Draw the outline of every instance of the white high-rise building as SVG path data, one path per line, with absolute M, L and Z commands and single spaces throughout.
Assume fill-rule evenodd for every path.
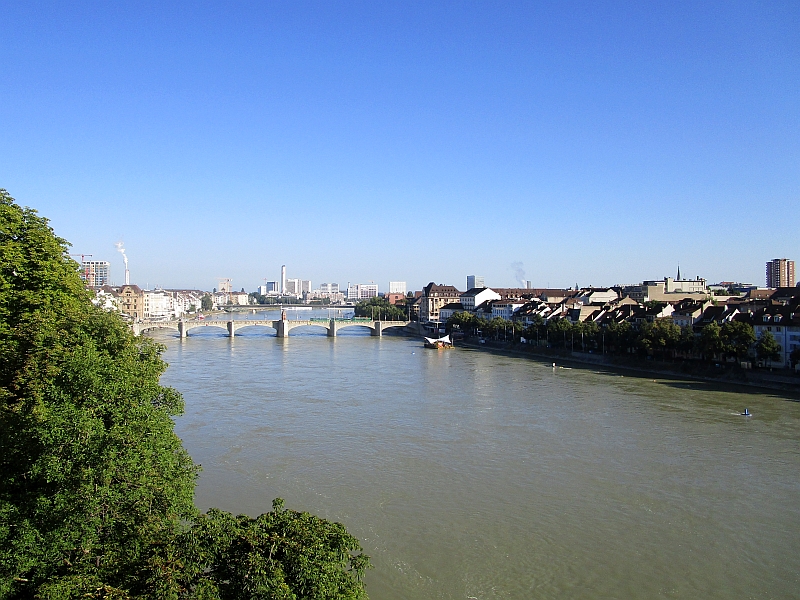
M 311 292 L 312 290 L 312 284 L 311 280 L 300 280 L 300 292 L 303 293 Z
M 485 287 L 485 279 L 483 276 L 469 275 L 467 278 L 467 290 L 477 288 L 481 288 Z
M 281 271 L 281 285 L 280 290 L 281 294 L 283 294 L 287 293 L 286 286 L 286 266 L 282 264 Z
M 301 279 L 286 279 L 284 285 L 284 295 L 301 295 Z
M 407 286 L 405 281 L 389 281 L 389 293 L 399 293 L 406 294 L 407 290 Z
M 88 286 L 95 287 L 101 287 L 109 284 L 109 275 L 110 263 L 106 261 L 90 261 L 84 260 L 82 263 L 81 273 L 80 274 Z
M 321 293 L 339 293 L 339 283 L 321 283 L 319 290 Z
M 367 299 L 378 296 L 378 288 L 377 284 L 353 284 L 348 286 L 347 293 L 347 300 L 356 300 Z

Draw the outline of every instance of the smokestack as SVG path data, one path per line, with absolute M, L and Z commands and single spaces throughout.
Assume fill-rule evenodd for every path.
M 115 244 L 117 251 L 121 253 L 123 257 L 125 266 L 125 286 L 130 284 L 129 276 L 128 263 L 128 259 L 126 255 L 124 247 L 123 242 L 120 241 Z
M 286 266 L 282 264 L 281 271 L 281 294 L 284 295 L 286 294 Z

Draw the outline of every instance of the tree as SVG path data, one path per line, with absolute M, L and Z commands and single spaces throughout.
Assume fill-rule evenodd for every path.
M 780 354 L 781 348 L 770 331 L 764 331 L 759 337 L 756 346 L 756 353 L 758 358 L 769 361 L 770 366 L 772 361 L 780 359 Z
M 457 329 L 467 334 L 472 334 L 477 325 L 477 318 L 472 313 L 465 311 L 460 311 L 453 314 L 446 322 L 446 330 L 451 331 Z
M 645 323 L 640 327 L 639 343 L 642 348 L 663 354 L 676 349 L 681 338 L 681 328 L 669 319 L 657 319 L 650 323 Z
M 402 309 L 389 303 L 385 298 L 378 296 L 359 302 L 354 309 L 355 316 L 374 318 L 379 320 L 398 321 L 406 321 L 406 312 Z
M 626 321 L 609 324 L 606 330 L 606 347 L 615 353 L 619 353 L 626 352 L 634 346 L 636 335 L 630 322 Z
M 735 355 L 740 359 L 746 356 L 750 348 L 756 341 L 755 331 L 749 323 L 737 321 L 723 323 L 720 333 L 725 347 L 725 351 Z
M 725 343 L 721 335 L 721 327 L 717 322 L 713 321 L 705 326 L 700 335 L 699 342 L 699 349 L 704 355 L 706 359 L 712 359 L 725 350 Z
M 205 311 L 209 311 L 213 309 L 213 301 L 210 295 L 206 294 L 201 298 L 201 309 Z
M 244 589 L 257 579 L 262 589 L 289 590 L 282 598 L 312 590 L 322 598 L 363 598 L 363 573 L 368 563 L 357 542 L 342 526 L 283 509 L 278 502 L 274 511 L 249 523 L 221 512 L 199 515 L 192 502 L 197 469 L 176 435 L 171 417 L 181 413 L 184 404 L 178 391 L 158 385 L 166 365 L 161 358 L 163 348 L 147 338 L 136 338 L 118 315 L 93 306 L 78 273 L 78 265 L 67 256 L 68 247 L 33 210 L 20 208 L 4 190 L 0 190 L 0 598 L 229 598 L 228 589 Z M 257 578 L 227 560 L 240 560 L 267 570 Z M 279 557 L 264 550 L 280 538 L 287 549 Z M 218 563 L 210 563 L 208 556 L 220 556 Z
M 790 355 L 790 359 L 792 368 L 794 368 L 799 362 L 800 364 L 800 347 L 797 347 L 791 351 Z
M 560 318 L 553 318 L 548 320 L 546 333 L 551 345 L 567 347 L 567 338 L 571 339 L 572 331 L 572 324 L 568 319 Z

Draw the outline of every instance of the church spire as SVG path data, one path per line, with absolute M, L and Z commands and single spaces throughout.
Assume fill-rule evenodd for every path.
M 681 280 L 680 269 L 679 263 L 678 262 L 677 272 L 677 276 L 676 281 L 680 281 Z

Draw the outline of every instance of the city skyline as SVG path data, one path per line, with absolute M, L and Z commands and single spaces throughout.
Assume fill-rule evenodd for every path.
M 0 10 L 5 29 L 0 75 L 11 92 L 0 97 L 0 183 L 20 204 L 37 209 L 76 252 L 111 262 L 111 280 L 122 283 L 121 258 L 113 245 L 124 241 L 134 283 L 209 289 L 224 275 L 248 290 L 277 277 L 271 264 L 292 264 L 292 277 L 337 283 L 404 280 L 414 290 L 432 281 L 460 286 L 470 272 L 484 274 L 487 285 L 510 287 L 529 279 L 534 286 L 610 285 L 672 275 L 678 262 L 687 277 L 763 283 L 765 261 L 800 255 L 800 240 L 791 227 L 775 227 L 771 220 L 795 213 L 800 197 L 800 106 L 800 6 L 795 3 L 718 3 L 620 7 L 609 3 L 469 5 L 347 2 L 333 6 L 290 3 L 180 6 L 80 3 L 5 4 Z M 443 239 L 459 250 L 436 252 Z

